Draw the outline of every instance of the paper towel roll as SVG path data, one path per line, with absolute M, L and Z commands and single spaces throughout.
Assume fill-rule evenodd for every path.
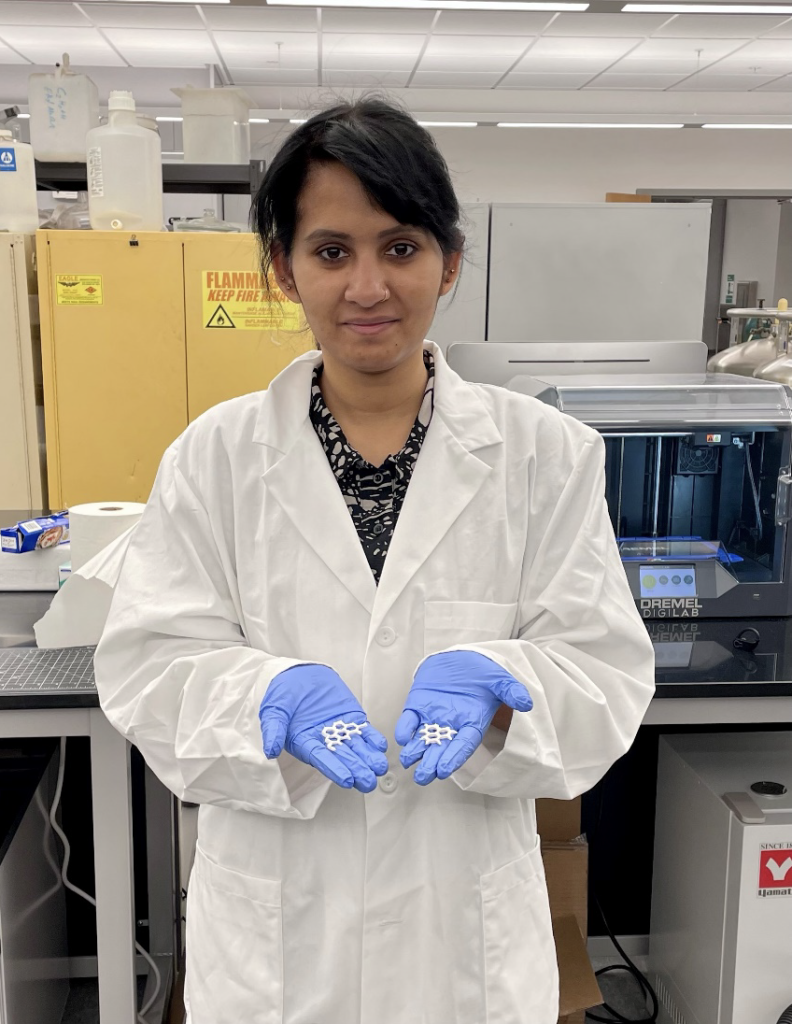
M 139 521 L 145 508 L 144 504 L 133 502 L 99 502 L 72 506 L 69 510 L 69 519 L 71 559 L 73 573 L 80 569 L 83 565 L 132 526 Z

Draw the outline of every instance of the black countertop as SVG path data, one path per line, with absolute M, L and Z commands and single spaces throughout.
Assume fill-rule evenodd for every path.
M 792 696 L 792 619 L 778 618 L 766 619 L 710 620 L 690 619 L 646 621 L 647 629 L 654 642 L 657 657 L 656 678 L 657 690 L 656 699 L 688 697 L 765 697 Z M 34 623 L 43 616 L 54 596 L 53 592 L 0 592 L 0 647 L 35 647 Z M 98 707 L 99 703 L 96 693 L 55 694 L 0 693 L 0 709 L 62 707 Z M 737 651 L 732 642 L 747 627 L 754 627 L 761 634 L 755 652 Z

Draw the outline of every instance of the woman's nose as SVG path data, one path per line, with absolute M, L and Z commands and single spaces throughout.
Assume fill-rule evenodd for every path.
M 382 268 L 377 262 L 358 260 L 350 269 L 350 274 L 345 293 L 345 300 L 366 308 L 371 307 L 387 299 L 390 295 Z

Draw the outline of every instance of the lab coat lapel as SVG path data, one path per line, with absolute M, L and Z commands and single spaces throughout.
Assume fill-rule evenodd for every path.
M 376 585 L 341 491 L 308 415 L 313 366 L 322 358 L 318 352 L 304 355 L 293 362 L 273 381 L 256 426 L 254 440 L 280 452 L 281 456 L 262 476 L 269 494 L 278 501 L 304 540 L 370 614 L 373 609 L 376 592 Z
M 398 597 L 442 540 L 452 529 L 457 519 L 474 498 L 492 471 L 490 465 L 476 454 L 478 450 L 502 443 L 502 437 L 485 404 L 475 390 L 450 369 L 436 344 L 426 343 L 435 358 L 435 405 L 433 417 L 416 464 L 385 562 L 378 590 L 371 628 L 375 630 Z

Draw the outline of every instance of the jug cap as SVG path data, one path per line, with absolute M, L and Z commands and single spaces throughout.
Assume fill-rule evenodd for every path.
M 136 111 L 134 96 L 130 91 L 110 91 L 108 105 L 109 110 L 123 110 Z

